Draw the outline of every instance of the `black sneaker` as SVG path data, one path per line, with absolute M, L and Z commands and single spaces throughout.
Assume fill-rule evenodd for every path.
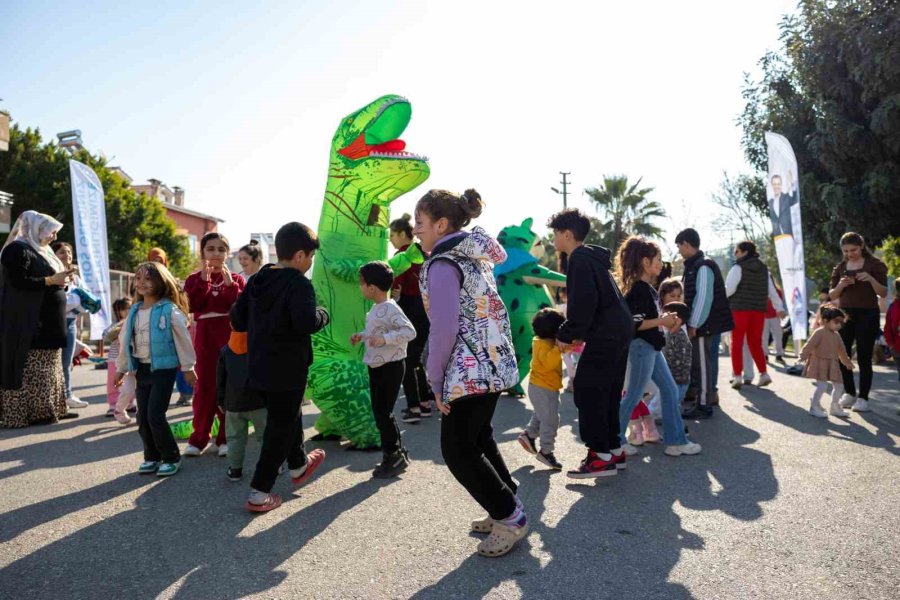
M 405 423 L 416 423 L 420 422 L 421 418 L 421 412 L 412 410 L 407 408 L 401 411 L 401 421 Z
M 542 451 L 536 455 L 536 459 L 543 464 L 555 470 L 562 470 L 563 466 L 557 460 L 552 452 L 546 453 Z
M 527 432 L 523 431 L 517 436 L 517 440 L 524 449 L 531 454 L 537 454 L 537 448 L 535 443 L 536 439 L 528 435 Z
M 227 477 L 230 481 L 237 482 L 242 479 L 242 468 L 235 469 L 230 466 L 227 471 Z
M 422 418 L 429 418 L 432 416 L 433 412 L 431 407 L 430 404 L 426 406 L 420 405 L 420 414 Z
M 708 419 L 713 416 L 713 408 L 706 406 L 702 406 L 697 404 L 687 411 L 682 413 L 682 418 L 684 419 L 699 420 Z
M 786 361 L 783 356 L 776 356 L 775 361 L 780 364 L 784 366 L 788 366 L 787 365 Z
M 131 406 L 133 407 L 129 407 L 126 409 L 126 413 L 134 415 L 132 414 L 134 414 L 138 411 L 137 410 L 136 406 Z
M 373 470 L 373 477 L 385 479 L 394 477 L 405 471 L 409 464 L 408 455 L 404 449 L 384 457 L 382 462 Z
M 192 402 L 192 395 L 184 394 L 180 394 L 178 399 L 176 402 L 176 406 L 190 406 Z

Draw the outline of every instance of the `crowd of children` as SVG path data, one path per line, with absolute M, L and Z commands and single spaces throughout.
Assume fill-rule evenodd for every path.
M 183 454 L 196 457 L 208 443 L 215 415 L 221 423 L 215 442 L 219 455 L 228 457 L 227 478 L 240 482 L 251 426 L 262 446 L 251 482 L 246 509 L 262 513 L 280 506 L 281 498 L 271 491 L 279 474 L 287 469 L 295 486 L 304 483 L 325 460 L 324 450 L 305 450 L 301 408 L 313 354 L 311 336 L 329 324 L 329 314 L 319 306 L 307 274 L 319 244 L 315 231 L 297 222 L 285 224 L 274 236 L 278 262 L 255 269 L 247 281 L 227 269 L 228 241 L 219 233 L 206 234 L 201 243 L 203 268 L 187 278 L 182 292 L 162 261 L 141 263 L 135 275 L 135 304 L 123 299 L 114 302 L 115 321 L 103 337 L 110 344 L 109 413 L 123 424 L 130 423 L 129 406 L 136 403 L 138 428 L 145 452 L 138 472 L 173 476 L 181 467 L 181 454 L 165 416 L 177 374 L 193 389 L 194 429 Z M 583 243 L 591 229 L 588 217 L 570 208 L 550 218 L 555 247 L 566 259 L 565 303 L 557 308 L 543 308 L 533 319 L 534 336 L 528 395 L 534 414 L 517 439 L 522 447 L 550 470 L 564 469 L 554 453 L 565 362 L 587 456 L 566 475 L 575 479 L 615 476 L 643 444 L 662 442 L 669 457 L 701 453 L 701 446 L 688 438 L 681 406 L 692 379 L 698 388 L 696 405 L 688 408 L 688 416 L 708 417 L 717 397 L 710 374 L 710 337 L 727 330 L 730 324 L 721 309 L 725 286 L 717 267 L 699 251 L 699 237 L 691 229 L 679 234 L 679 247 L 687 260 L 685 281 L 664 278 L 661 248 L 637 235 L 623 241 L 615 258 L 605 248 Z M 363 330 L 351 335 L 350 344 L 364 344 L 370 384 L 372 413 L 381 438 L 382 459 L 372 473 L 377 478 L 395 477 L 408 467 L 410 458 L 393 411 L 402 385 L 408 398 L 402 421 L 413 423 L 430 414 L 432 401 L 441 415 L 441 452 L 449 471 L 488 515 L 471 523 L 472 532 L 489 534 L 477 547 L 482 556 L 502 556 L 528 533 L 528 520 L 514 482 L 494 439 L 491 421 L 500 395 L 519 381 L 508 316 L 494 283 L 493 268 L 507 258 L 501 245 L 479 228 L 463 229 L 482 212 L 481 196 L 472 189 L 461 195 L 432 189 L 416 204 L 415 229 L 398 221 L 391 224 L 391 241 L 401 252 L 417 238 L 427 260 L 410 277 L 397 279 L 387 262 L 373 261 L 359 268 L 359 293 L 372 303 Z M 843 416 L 841 366 L 853 368 L 838 334 L 845 316 L 839 308 L 824 304 L 819 313 L 822 327 L 813 333 L 802 354 L 806 376 L 817 380 L 809 413 L 825 418 L 819 399 L 832 384 L 831 415 Z M 900 307 L 895 303 L 888 314 L 889 342 L 900 353 Z M 662 414 L 662 436 L 644 400 L 652 395 Z M 188 331 L 192 313 L 196 336 Z

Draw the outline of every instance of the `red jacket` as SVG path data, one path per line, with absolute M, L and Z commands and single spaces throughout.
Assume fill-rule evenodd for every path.
M 405 272 L 394 279 L 392 287 L 396 289 L 399 287 L 401 295 L 406 296 L 421 296 L 419 284 L 419 275 L 421 268 L 421 264 L 414 264 Z M 408 244 L 400 248 L 395 254 L 402 252 L 409 248 Z
M 884 332 L 886 343 L 893 351 L 900 353 L 900 299 L 895 299 L 889 307 L 887 312 Z

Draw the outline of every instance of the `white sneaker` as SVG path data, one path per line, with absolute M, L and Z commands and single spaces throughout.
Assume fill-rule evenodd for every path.
M 638 454 L 638 449 L 634 446 L 628 443 L 621 445 L 621 448 L 626 456 L 633 456 Z
M 683 455 L 694 455 L 699 454 L 702 450 L 701 445 L 688 441 L 687 443 L 680 445 L 675 445 L 667 446 L 664 451 L 666 455 L 675 457 Z
M 72 396 L 67 399 L 67 406 L 70 408 L 84 408 L 88 406 L 88 403 L 74 396 Z
M 808 411 L 811 416 L 822 418 L 827 418 L 827 414 L 825 410 L 820 405 L 816 403 L 811 405 Z
M 771 376 L 767 373 L 760 373 L 757 383 L 757 387 L 762 387 L 770 385 L 772 382 Z
M 858 398 L 852 407 L 852 410 L 856 412 L 867 412 L 871 410 L 867 400 L 862 398 Z
M 854 405 L 856 401 L 856 397 L 847 393 L 844 393 L 840 401 L 840 406 L 845 409 L 850 408 Z
M 743 379 L 743 384 L 746 385 L 752 385 L 753 381 L 752 377 L 748 378 Z
M 228 452 L 228 447 L 227 443 L 219 446 L 218 447 L 218 456 L 221 457 L 226 457 Z
M 731 387 L 736 390 L 740 389 L 742 387 L 743 383 L 743 382 L 740 376 L 733 376 L 731 380 Z
M 188 444 L 185 449 L 183 453 L 185 456 L 189 456 L 196 457 L 201 455 L 202 450 L 190 444 Z
M 836 417 L 846 417 L 849 415 L 842 408 L 839 401 L 832 401 L 830 407 L 829 414 Z

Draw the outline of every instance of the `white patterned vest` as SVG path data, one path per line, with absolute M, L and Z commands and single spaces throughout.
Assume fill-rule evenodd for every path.
M 506 254 L 502 247 L 481 228 L 475 226 L 469 234 L 448 240 L 436 247 L 420 272 L 420 287 L 425 308 L 429 311 L 428 286 L 428 275 L 430 264 L 437 260 L 445 260 L 455 264 L 462 276 L 457 336 L 445 374 L 442 396 L 445 403 L 464 396 L 501 392 L 518 384 L 518 372 L 507 309 L 499 295 L 493 275 L 494 266 L 505 261 Z

